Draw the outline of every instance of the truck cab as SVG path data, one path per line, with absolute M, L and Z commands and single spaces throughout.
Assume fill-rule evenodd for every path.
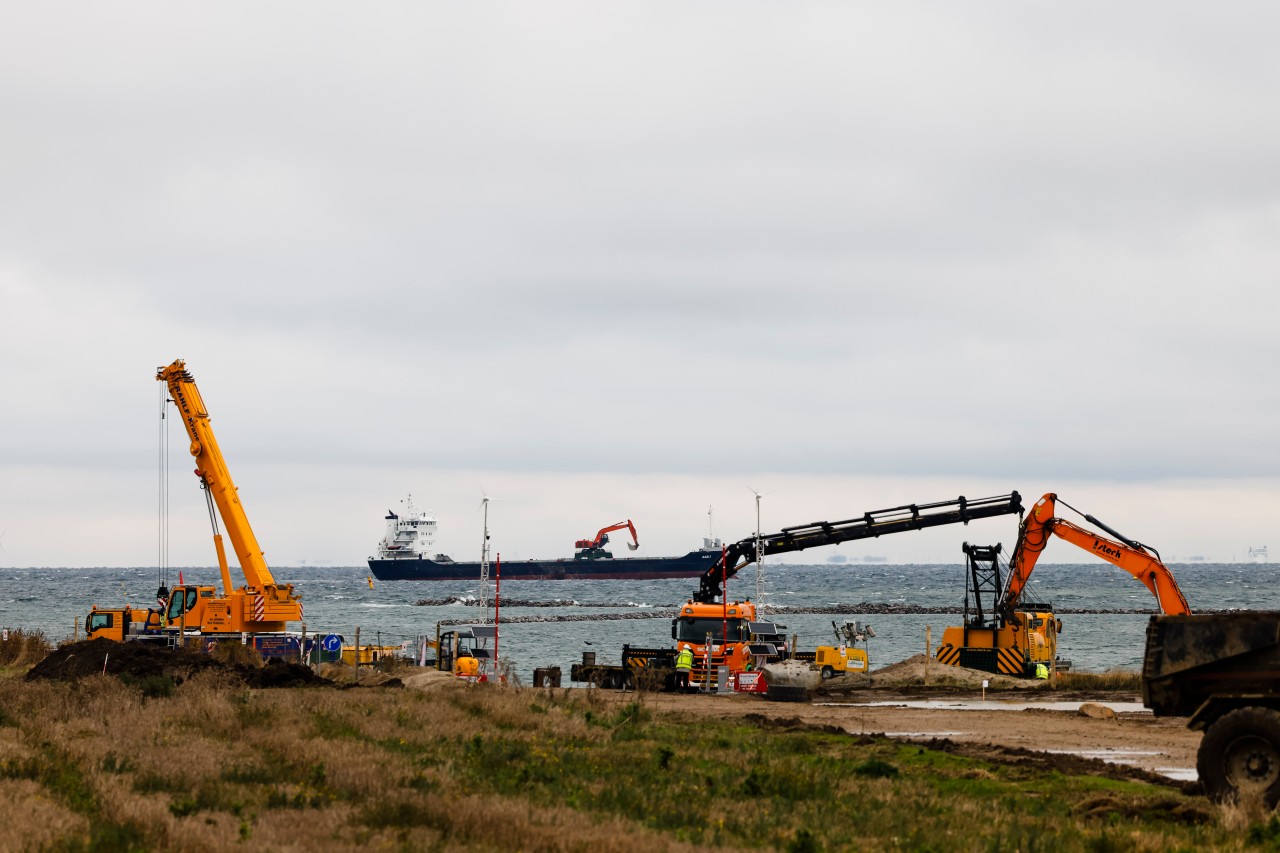
M 750 601 L 721 604 L 702 604 L 690 600 L 684 605 L 672 623 L 672 637 L 676 642 L 677 651 L 689 647 L 695 657 L 689 680 L 690 686 L 702 686 L 708 684 L 721 666 L 727 666 L 730 673 L 746 671 L 754 665 L 754 656 L 751 650 L 752 636 L 751 625 L 756 621 L 756 605 Z
M 87 640 L 102 638 L 122 642 L 127 640 L 164 639 L 161 612 L 155 609 L 135 608 L 128 606 L 120 608 L 100 608 L 95 605 L 86 617 L 84 626 Z

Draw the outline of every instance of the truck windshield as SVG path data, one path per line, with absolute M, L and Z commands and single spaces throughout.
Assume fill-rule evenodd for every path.
M 705 643 L 707 634 L 711 634 L 715 643 L 724 642 L 723 632 L 725 623 L 723 619 L 681 617 L 676 620 L 676 641 L 700 644 Z M 728 624 L 729 639 L 734 642 L 748 639 L 746 621 L 739 619 L 729 619 Z

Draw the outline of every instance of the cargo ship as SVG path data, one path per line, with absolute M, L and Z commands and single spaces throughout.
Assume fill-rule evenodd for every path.
M 633 524 L 629 520 L 600 529 L 593 539 L 577 540 L 573 557 L 554 559 L 502 560 L 501 577 L 510 580 L 583 580 L 685 578 L 700 577 L 721 555 L 722 543 L 718 537 L 705 537 L 701 548 L 677 557 L 615 557 L 607 548 L 610 532 L 627 529 L 633 540 L 626 545 L 633 550 L 638 549 L 638 538 Z M 389 511 L 385 518 L 386 531 L 368 565 L 372 576 L 380 580 L 422 580 L 426 581 L 477 580 L 481 575 L 481 562 L 458 562 L 444 554 L 434 553 L 438 521 L 431 513 L 415 511 L 411 496 L 401 513 Z M 488 571 L 495 572 L 492 563 Z

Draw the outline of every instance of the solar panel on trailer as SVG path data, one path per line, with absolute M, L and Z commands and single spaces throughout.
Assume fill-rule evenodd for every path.
M 770 656 L 778 654 L 776 646 L 771 643 L 756 643 L 754 644 L 749 644 L 750 653 L 754 655 L 766 655 Z
M 496 630 L 495 626 L 470 626 L 471 635 L 477 639 L 485 640 L 494 638 L 496 634 Z
M 779 633 L 778 627 L 775 623 L 769 622 L 748 622 L 748 628 L 749 632 L 756 635 L 766 635 Z

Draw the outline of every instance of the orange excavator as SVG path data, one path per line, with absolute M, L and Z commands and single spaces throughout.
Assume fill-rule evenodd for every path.
M 998 549 L 964 545 L 970 561 L 970 585 L 976 605 L 976 616 L 971 617 L 966 599 L 965 625 L 946 628 L 936 657 L 943 663 L 1014 675 L 1032 675 L 1039 664 L 1051 665 L 1056 657 L 1056 638 L 1062 627 L 1048 604 L 1023 602 L 1023 592 L 1051 533 L 1131 573 L 1152 592 L 1163 615 L 1190 614 L 1190 608 L 1175 579 L 1154 548 L 1128 538 L 1091 515 L 1079 513 L 1086 521 L 1116 537 L 1112 540 L 1055 516 L 1058 496 L 1048 492 L 1033 507 L 1021 524 L 1006 585 L 999 584 Z M 984 614 L 980 598 L 984 588 L 999 591 L 990 614 Z
M 629 519 L 600 529 L 594 539 L 580 539 L 575 542 L 575 548 L 579 549 L 575 554 L 575 559 L 594 559 L 609 558 L 613 555 L 603 549 L 609 541 L 608 533 L 626 528 L 630 532 L 633 541 L 626 543 L 627 547 L 633 551 L 638 549 L 638 537 L 634 526 Z

